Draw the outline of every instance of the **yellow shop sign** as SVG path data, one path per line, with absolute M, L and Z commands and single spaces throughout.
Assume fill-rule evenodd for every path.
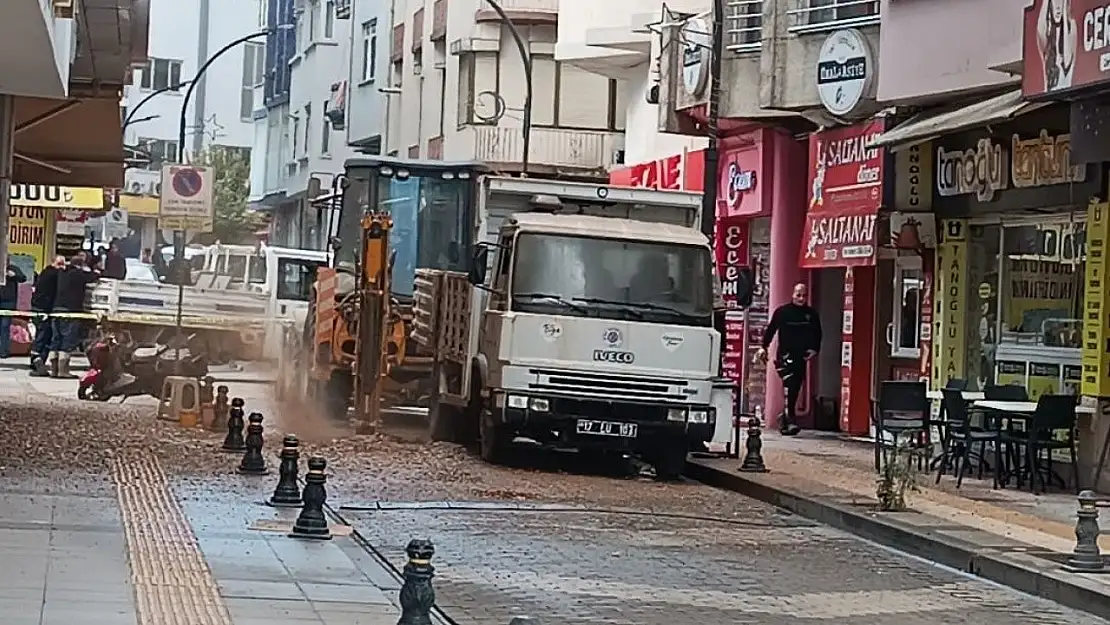
M 10 203 L 14 206 L 23 206 L 49 208 L 92 210 L 105 210 L 103 190 L 99 188 L 85 187 L 66 187 L 54 185 L 42 185 L 12 184 L 10 188 Z

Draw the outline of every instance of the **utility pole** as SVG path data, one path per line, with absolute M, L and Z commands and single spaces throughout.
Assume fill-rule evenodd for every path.
M 707 109 L 707 130 L 708 142 L 705 152 L 703 179 L 702 200 L 701 230 L 711 241 L 714 235 L 718 194 L 719 144 L 719 115 L 721 80 L 721 72 L 724 32 L 724 0 L 713 0 L 712 24 L 710 42 L 710 68 Z

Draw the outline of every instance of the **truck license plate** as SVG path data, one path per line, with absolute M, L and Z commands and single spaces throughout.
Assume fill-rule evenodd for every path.
M 579 419 L 577 422 L 577 434 L 583 434 L 635 438 L 638 434 L 638 425 L 634 423 L 628 423 Z

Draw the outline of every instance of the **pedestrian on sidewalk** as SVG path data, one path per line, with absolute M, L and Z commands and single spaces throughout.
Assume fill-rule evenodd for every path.
M 26 275 L 16 266 L 8 262 L 6 269 L 6 281 L 0 289 L 0 313 L 18 310 L 18 285 L 26 281 Z M 3 313 L 0 317 L 0 358 L 6 358 L 10 357 L 11 335 L 11 326 L 13 317 Z
M 66 266 L 64 257 L 59 255 L 54 259 L 53 263 L 42 270 L 38 275 L 35 281 L 31 302 L 31 311 L 38 314 L 34 322 L 36 332 L 31 351 L 32 376 L 43 377 L 48 376 L 47 361 L 53 339 L 53 321 L 48 315 L 53 311 L 57 290 L 58 277 Z
M 799 282 L 794 288 L 791 301 L 777 308 L 773 313 L 766 327 L 757 356 L 762 362 L 766 362 L 768 348 L 777 335 L 778 339 L 775 366 L 786 392 L 786 402 L 784 414 L 780 421 L 780 431 L 785 435 L 797 435 L 800 431 L 796 418 L 797 403 L 806 375 L 808 361 L 819 353 L 822 340 L 822 329 L 817 311 L 808 304 L 808 286 Z
M 53 309 L 55 315 L 69 313 L 82 313 L 86 311 L 87 287 L 99 279 L 99 274 L 89 267 L 85 258 L 81 253 L 71 258 L 70 264 L 58 275 L 56 294 Z M 69 371 L 69 364 L 72 352 L 78 348 L 82 332 L 82 319 L 67 317 L 55 317 L 53 325 L 53 333 L 50 356 L 51 368 L 57 378 L 73 378 Z
M 113 239 L 104 257 L 103 266 L 102 277 L 122 280 L 126 278 L 127 271 L 126 260 L 120 250 L 118 239 Z

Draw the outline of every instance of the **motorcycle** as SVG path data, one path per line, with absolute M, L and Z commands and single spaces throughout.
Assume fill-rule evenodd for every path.
M 80 400 L 105 401 L 113 397 L 121 397 L 123 401 L 130 397 L 148 395 L 156 398 L 160 397 L 164 380 L 168 375 L 181 375 L 189 377 L 205 377 L 208 373 L 207 361 L 203 356 L 192 354 L 187 347 L 178 348 L 171 344 L 142 345 L 121 342 L 112 334 L 92 342 L 86 353 L 91 368 L 79 379 L 77 395 Z

